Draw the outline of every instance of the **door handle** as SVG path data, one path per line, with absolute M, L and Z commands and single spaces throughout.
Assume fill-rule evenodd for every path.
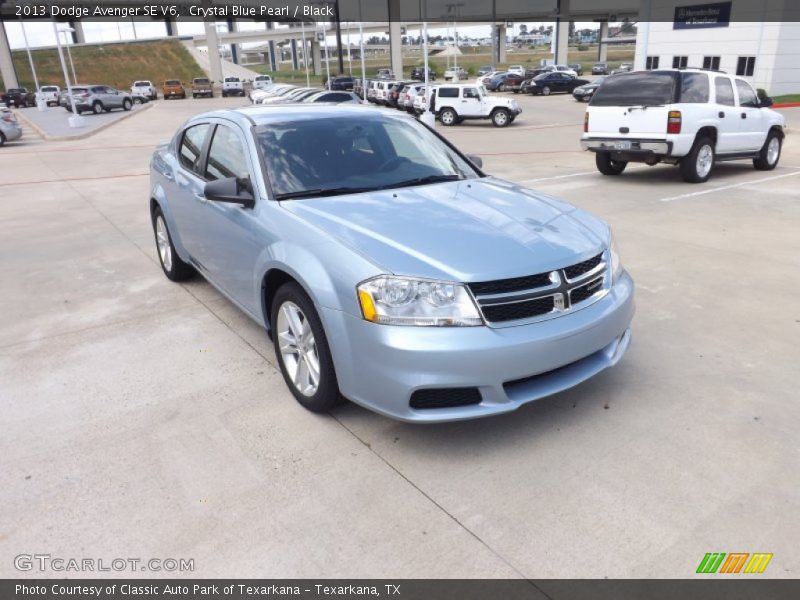
M 164 171 L 163 174 L 164 178 L 170 181 L 174 181 L 175 178 L 174 177 L 172 173 L 168 171 Z
M 746 119 L 747 118 L 747 114 L 746 113 L 742 113 L 741 116 L 742 119 Z
M 725 112 L 720 111 L 718 114 L 718 117 L 721 118 L 725 118 Z

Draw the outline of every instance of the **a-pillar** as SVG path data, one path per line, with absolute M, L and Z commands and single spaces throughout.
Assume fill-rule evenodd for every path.
M 206 34 L 208 55 L 210 68 L 210 78 L 212 81 L 212 86 L 222 81 L 223 77 L 222 72 L 222 65 L 219 50 L 219 40 L 215 22 L 207 20 L 204 24 Z
M 498 63 L 505 63 L 507 59 L 507 28 L 505 24 L 496 25 L 496 46 L 494 50 L 495 56 L 495 61 Z
M 390 55 L 391 67 L 395 77 L 402 79 L 403 75 L 402 50 L 402 29 L 400 19 L 400 0 L 388 0 L 389 30 Z
M 320 42 L 315 39 L 311 40 L 311 60 L 313 67 L 313 73 L 316 75 L 322 75 L 322 55 Z
M 559 14 L 556 21 L 556 26 L 554 32 L 556 38 L 554 46 L 554 64 L 567 64 L 568 60 L 569 27 L 570 19 L 570 0 L 559 0 L 558 4 Z
M 603 40 L 608 38 L 609 28 L 608 21 L 601 21 L 598 34 L 598 62 L 607 62 L 607 56 L 608 44 L 604 43 Z
M 13 62 L 10 46 L 7 37 L 4 22 L 0 19 L 0 74 L 6 89 L 19 87 L 19 84 Z

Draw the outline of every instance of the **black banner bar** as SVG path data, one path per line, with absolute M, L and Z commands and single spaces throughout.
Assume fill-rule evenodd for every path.
M 398 580 L 384 579 L 340 580 L 174 579 L 78 579 L 0 580 L 0 598 L 7 600 L 160 600 L 167 599 L 198 600 L 365 600 L 377 598 L 405 600 L 709 600 L 795 600 L 800 597 L 800 580 L 762 579 L 752 575 L 725 578 L 715 575 L 707 579 L 687 580 Z

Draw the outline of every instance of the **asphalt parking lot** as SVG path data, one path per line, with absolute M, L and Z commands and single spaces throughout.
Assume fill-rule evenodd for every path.
M 800 502 L 798 372 L 800 361 L 800 147 L 791 132 L 776 171 L 758 172 L 746 161 L 720 164 L 706 185 L 685 184 L 674 166 L 635 166 L 617 178 L 602 177 L 578 144 L 584 107 L 568 96 L 518 97 L 525 112 L 505 130 L 480 122 L 439 129 L 464 152 L 482 155 L 486 171 L 552 194 L 597 214 L 614 225 L 624 264 L 638 284 L 633 344 L 620 365 L 565 393 L 530 404 L 509 416 L 425 427 L 395 422 L 349 404 L 324 417 L 304 411 L 285 388 L 266 334 L 200 277 L 180 286 L 167 281 L 159 266 L 148 213 L 148 161 L 155 144 L 168 138 L 186 117 L 205 109 L 242 105 L 242 99 L 158 101 L 149 109 L 81 141 L 45 142 L 27 128 L 23 140 L 0 150 L 0 271 L 4 279 L 0 322 L 0 577 L 17 577 L 12 558 L 23 552 L 66 557 L 193 558 L 198 577 L 611 577 L 679 578 L 692 576 L 705 552 L 774 552 L 766 577 L 797 577 Z M 783 111 L 796 133 L 800 124 L 800 108 Z

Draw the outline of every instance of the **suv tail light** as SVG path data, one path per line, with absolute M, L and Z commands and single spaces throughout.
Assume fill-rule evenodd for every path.
M 584 122 L 583 129 L 584 133 L 588 132 L 589 130 L 589 112 L 587 111 L 584 116 Z
M 682 116 L 680 111 L 669 111 L 668 115 L 667 132 L 669 134 L 678 134 L 681 132 L 682 122 Z

